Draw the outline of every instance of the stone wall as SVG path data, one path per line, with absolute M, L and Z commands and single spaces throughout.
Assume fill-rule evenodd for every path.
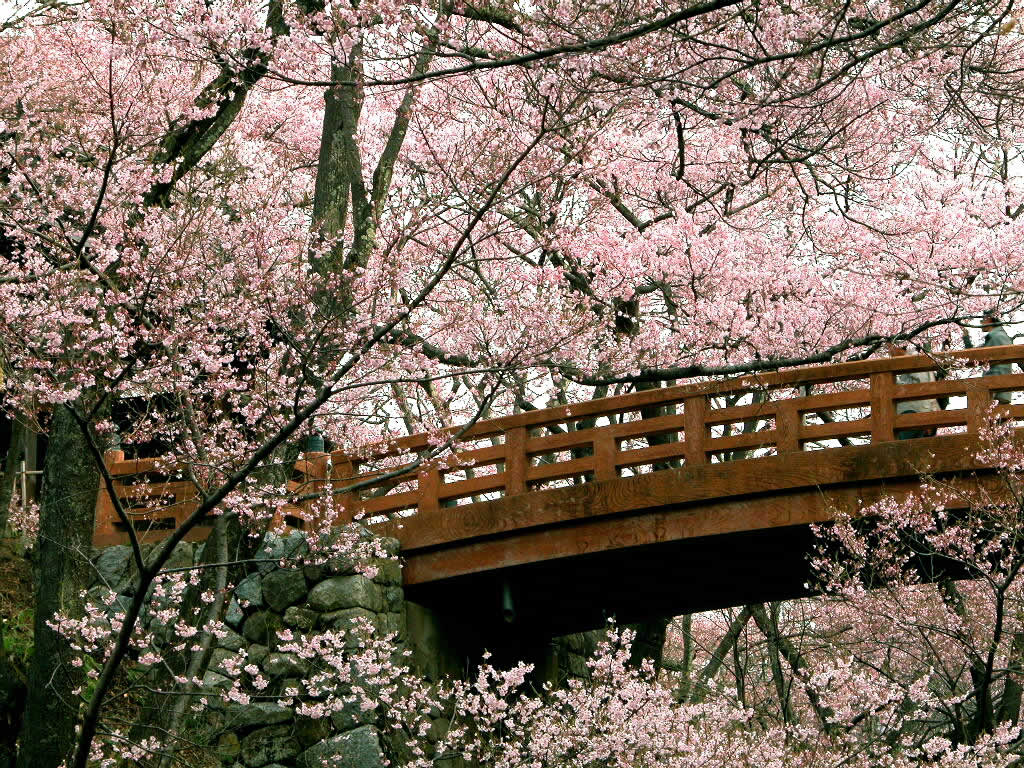
M 213 649 L 203 681 L 205 690 L 211 694 L 198 715 L 191 715 L 189 739 L 214 749 L 224 765 L 234 768 L 312 768 L 327 764 L 345 768 L 376 768 L 384 765 L 387 748 L 372 711 L 364 712 L 355 704 L 318 720 L 297 715 L 293 707 L 283 707 L 271 701 L 309 673 L 307 662 L 294 653 L 280 652 L 279 630 L 308 635 L 332 629 L 350 629 L 357 618 L 367 620 L 378 634 L 395 632 L 402 644 L 406 631 L 400 568 L 396 559 L 376 560 L 377 573 L 372 578 L 359 574 L 348 559 L 335 558 L 318 565 L 301 564 L 308 547 L 304 535 L 296 531 L 287 537 L 268 536 L 256 562 L 248 563 L 227 604 L 224 620 L 228 630 Z M 98 602 L 107 598 L 109 614 L 125 607 L 135 579 L 129 546 L 114 546 L 94 553 L 95 582 L 89 593 Z M 255 696 L 249 704 L 225 703 L 219 694 L 233 685 L 231 666 L 242 650 L 269 685 L 259 692 L 246 680 L 252 673 L 241 673 L 244 686 Z M 174 597 L 156 597 L 143 615 L 143 625 L 161 641 L 173 641 L 173 623 L 162 623 L 158 611 L 174 604 Z M 176 549 L 165 568 L 183 568 L 201 563 L 203 546 L 182 542 Z M 383 549 L 397 556 L 397 540 L 381 540 Z M 108 587 L 118 594 L 111 602 Z

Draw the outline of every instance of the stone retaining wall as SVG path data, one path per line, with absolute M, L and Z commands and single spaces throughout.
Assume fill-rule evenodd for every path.
M 345 768 L 376 768 L 384 766 L 387 749 L 372 711 L 364 712 L 355 704 L 318 719 L 298 716 L 294 707 L 283 707 L 271 701 L 299 682 L 309 671 L 307 662 L 294 653 L 281 652 L 279 632 L 290 629 L 295 635 L 314 635 L 325 630 L 351 629 L 356 619 L 368 621 L 377 634 L 396 633 L 399 644 L 404 643 L 406 631 L 400 567 L 396 559 L 374 560 L 377 572 L 371 579 L 355 570 L 351 562 L 337 557 L 319 565 L 298 565 L 309 548 L 301 531 L 285 537 L 270 535 L 264 540 L 263 562 L 252 562 L 232 593 L 223 618 L 228 630 L 212 651 L 202 687 L 211 694 L 201 712 L 189 721 L 190 739 L 215 749 L 223 764 L 236 768 L 312 768 L 327 764 Z M 109 615 L 126 607 L 133 584 L 134 569 L 129 546 L 113 546 L 94 553 L 95 581 L 89 595 L 98 602 L 107 602 Z M 174 604 L 175 597 L 157 597 L 143 615 L 143 627 L 165 642 L 173 640 L 173 623 L 165 625 L 157 614 L 162 608 Z M 176 549 L 165 568 L 184 568 L 201 563 L 203 546 L 182 542 Z M 249 704 L 225 703 L 219 693 L 231 688 L 236 678 L 242 680 L 242 686 L 254 695 Z M 252 684 L 254 672 L 231 671 L 242 650 L 268 685 L 258 692 Z M 391 555 L 397 555 L 397 540 L 381 540 L 382 547 Z M 108 588 L 118 594 L 111 601 Z

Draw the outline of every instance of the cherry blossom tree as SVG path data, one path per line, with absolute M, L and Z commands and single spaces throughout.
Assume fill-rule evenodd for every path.
M 50 435 L 40 519 L 37 649 L 25 736 L 26 765 L 85 765 L 94 748 L 101 713 L 149 592 L 176 544 L 210 513 L 217 513 L 216 537 L 265 525 L 290 501 L 286 474 L 300 437 L 317 432 L 352 454 L 396 435 L 468 422 L 479 416 L 698 376 L 717 376 L 870 354 L 889 338 L 960 342 L 959 322 L 1018 307 L 1021 193 L 1019 159 L 1021 38 L 1010 2 L 763 3 L 717 0 L 671 11 L 656 4 L 369 3 L 115 2 L 19 8 L 1 37 L 0 333 L 6 407 Z M 76 672 L 50 680 L 42 663 L 66 642 L 47 625 L 59 608 L 68 621 L 80 619 L 96 486 L 113 487 L 101 456 L 116 438 L 128 450 L 161 446 L 171 470 L 193 483 L 201 502 L 192 517 L 151 553 L 131 537 L 139 583 L 86 705 L 75 711 Z M 447 451 L 453 440 L 440 432 L 432 449 L 394 472 L 396 477 Z M 223 589 L 227 571 L 213 562 L 210 577 Z
M 979 456 L 990 471 L 971 484 L 924 476 L 919 492 L 901 501 L 887 500 L 821 527 L 814 565 L 825 595 L 792 602 L 750 606 L 680 619 L 671 634 L 667 668 L 678 701 L 687 702 L 718 701 L 750 709 L 752 722 L 763 728 L 793 729 L 791 738 L 857 750 L 864 753 L 927 757 L 939 761 L 994 741 L 1003 744 L 995 750 L 1019 760 L 1020 746 L 1022 644 L 1020 598 L 1020 468 L 1024 465 L 1013 422 L 994 413 L 985 431 Z

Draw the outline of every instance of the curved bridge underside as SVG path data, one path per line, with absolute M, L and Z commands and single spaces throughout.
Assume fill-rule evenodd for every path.
M 973 459 L 978 441 L 964 434 L 745 460 L 740 467 L 723 464 L 666 470 L 644 475 L 539 492 L 460 508 L 461 516 L 443 521 L 421 515 L 379 527 L 403 541 L 407 597 L 442 613 L 462 612 L 475 605 L 470 621 L 487 637 L 509 623 L 554 635 L 601 627 L 609 616 L 625 624 L 656 615 L 674 615 L 762 601 L 796 598 L 810 594 L 807 559 L 814 542 L 810 524 L 826 522 L 837 512 L 855 514 L 863 505 L 917 491 L 923 471 L 966 489 L 999 481 Z

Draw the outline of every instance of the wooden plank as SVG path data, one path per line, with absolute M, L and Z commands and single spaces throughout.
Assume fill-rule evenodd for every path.
M 331 453 L 331 462 L 333 467 L 332 471 L 331 478 L 335 480 L 347 480 L 358 476 L 358 464 L 351 459 L 351 457 L 336 451 Z
M 899 414 L 894 417 L 894 429 L 918 428 L 923 427 L 938 427 L 961 426 L 966 424 L 969 412 L 965 409 L 945 410 Z
M 403 492 L 366 499 L 358 502 L 358 510 L 371 515 L 404 510 L 417 507 L 421 496 L 420 490 L 416 490 Z
M 937 358 L 922 355 L 872 359 L 860 361 L 788 369 L 771 373 L 755 374 L 717 381 L 695 382 L 674 387 L 653 389 L 615 397 L 592 400 L 568 406 L 534 410 L 497 419 L 482 420 L 465 433 L 466 440 L 500 435 L 515 427 L 533 428 L 564 423 L 581 418 L 630 412 L 645 407 L 678 403 L 697 394 L 726 394 L 761 389 L 862 379 L 883 372 L 909 372 L 933 369 L 944 360 L 966 360 L 981 364 L 987 362 L 1024 361 L 1024 345 L 1010 345 L 1003 347 L 978 348 L 953 353 Z M 426 433 L 388 440 L 377 449 L 369 447 L 359 456 L 347 456 L 337 451 L 338 460 L 359 461 L 414 453 L 428 446 L 430 437 Z M 118 463 L 118 472 L 127 474 L 143 471 L 161 459 L 143 459 Z M 446 432 L 453 434 L 460 428 L 454 427 Z
M 759 419 L 767 420 L 773 418 L 779 401 L 767 401 L 741 406 L 732 406 L 720 408 L 708 408 L 705 424 L 710 425 L 720 425 Z
M 672 442 L 663 444 L 618 452 L 616 459 L 616 465 L 621 468 L 633 467 L 656 462 L 686 458 L 685 443 L 681 442 Z
M 849 421 L 837 421 L 832 423 L 804 425 L 800 428 L 800 436 L 801 442 L 818 441 L 843 437 L 867 436 L 871 434 L 871 418 L 863 418 Z
M 607 398 L 595 399 L 572 405 L 536 410 L 491 420 L 480 421 L 464 434 L 467 439 L 495 435 L 519 426 L 534 428 L 566 423 L 575 419 L 630 412 L 644 407 L 681 403 L 689 396 L 732 393 L 814 383 L 837 382 L 866 378 L 872 374 L 885 371 L 910 372 L 935 369 L 935 359 L 924 355 L 908 356 L 885 358 L 791 369 L 770 373 L 750 375 L 716 381 L 696 382 L 674 387 L 660 388 Z M 427 435 L 414 435 L 392 441 L 382 455 L 414 452 L 427 446 Z M 1024 359 L 1024 346 L 1008 354 L 1014 359 Z M 950 358 L 959 357 L 955 352 Z
M 970 382 L 983 381 L 986 388 L 991 391 L 1006 390 L 1019 390 L 1024 389 L 1024 374 L 1004 374 L 1000 375 L 986 376 L 962 380 L 964 382 Z
M 956 410 L 895 417 L 893 402 L 941 394 L 967 393 L 971 403 L 965 420 L 976 429 L 983 408 L 987 408 L 991 390 L 1024 389 L 1024 374 L 1010 374 L 986 378 L 981 385 L 985 395 L 968 382 L 980 382 L 980 378 L 894 386 L 892 373 L 934 369 L 937 361 L 925 356 L 902 356 L 898 357 L 785 370 L 779 372 L 655 389 L 563 407 L 538 410 L 498 419 L 481 421 L 466 433 L 466 440 L 477 440 L 519 428 L 527 429 L 562 424 L 582 418 L 632 413 L 644 407 L 667 405 L 688 400 L 691 407 L 684 411 L 682 423 L 689 438 L 682 444 L 689 464 L 699 465 L 707 461 L 708 444 L 705 425 L 711 420 L 742 420 L 767 415 L 776 403 L 740 406 L 707 414 L 707 396 L 796 386 L 802 384 L 854 381 L 871 376 L 872 440 L 892 440 L 894 425 L 929 424 L 938 426 L 962 424 Z M 780 400 L 800 413 L 863 403 L 863 389 L 854 391 Z M 121 452 L 110 465 L 112 471 L 125 478 L 173 472 L 178 465 L 170 457 L 124 460 Z M 1024 346 L 981 348 L 945 356 L 950 360 L 967 360 L 980 366 L 990 362 L 1024 362 Z M 390 441 L 376 454 L 369 448 L 363 454 L 391 458 L 426 446 L 429 435 L 415 435 Z M 652 434 L 651 429 L 677 430 L 679 417 L 669 416 L 615 426 L 636 437 Z M 586 471 L 586 459 L 530 469 L 539 480 L 566 477 Z M 479 465 L 500 461 L 501 448 L 492 446 L 463 452 Z M 796 428 L 797 440 L 815 438 L 826 439 L 818 424 Z M 162 495 L 153 489 L 160 483 L 142 482 L 133 485 L 124 482 L 123 487 L 152 488 L 132 496 L 135 500 Z M 355 472 L 355 463 L 363 460 L 336 452 L 340 463 L 350 475 Z M 360 474 L 358 479 L 372 479 L 387 470 Z M 1008 412 L 1018 418 L 1024 415 L 1019 405 Z M 835 427 L 840 431 L 852 429 L 848 425 Z M 699 424 L 695 417 L 698 410 L 703 414 Z M 314 466 L 303 466 L 315 475 Z M 580 440 L 578 433 L 566 440 Z M 401 482 L 393 479 L 380 484 Z
M 503 460 L 506 450 L 504 445 L 498 445 L 462 452 L 456 452 L 449 465 L 443 468 L 442 471 L 457 471 L 468 468 L 474 468 L 493 465 Z
M 590 456 L 577 459 L 549 464 L 543 464 L 527 468 L 527 482 L 535 482 L 567 478 L 593 471 L 594 467 L 594 456 Z
M 1024 361 L 1024 345 L 1003 345 L 991 347 L 980 347 L 954 352 L 950 356 L 957 359 L 976 362 L 989 361 L 1006 361 L 1019 362 Z
M 461 498 L 485 492 L 504 489 L 506 480 L 504 472 L 487 475 L 481 475 L 473 478 L 441 484 L 438 494 L 441 501 Z
M 988 377 L 977 377 L 966 379 L 947 380 L 909 384 L 897 384 L 895 391 L 896 400 L 907 400 L 939 395 L 963 396 L 973 383 L 983 378 L 987 387 L 994 389 L 1024 389 L 1024 375 L 1018 374 L 1012 374 Z
M 838 410 L 850 408 L 867 408 L 870 404 L 870 390 L 867 386 L 856 390 L 819 394 L 794 399 L 798 412 L 805 413 Z
M 582 448 L 589 448 L 599 432 L 608 427 L 602 427 L 568 432 L 559 434 L 534 437 L 529 437 L 526 441 L 525 449 L 527 455 L 531 456 Z
M 606 430 L 616 439 L 623 440 L 643 437 L 671 432 L 682 431 L 685 427 L 685 416 L 681 414 L 670 414 L 648 419 L 640 419 L 599 428 L 599 430 Z
M 710 452 L 776 446 L 777 432 L 773 429 L 760 431 L 737 434 L 725 437 L 709 438 L 705 444 L 705 450 Z
M 153 457 L 155 458 L 137 459 L 130 459 L 116 462 L 108 467 L 110 474 L 120 476 L 127 476 L 149 472 L 165 471 L 157 468 L 164 466 L 167 459 L 164 457 Z
M 855 515 L 863 507 L 893 496 L 901 497 L 915 492 L 921 484 L 915 479 L 833 488 L 825 496 L 816 488 L 761 498 L 720 501 L 695 508 L 663 511 L 624 518 L 587 520 L 570 527 L 522 532 L 498 539 L 465 542 L 450 548 L 406 554 L 403 580 L 406 585 L 422 584 L 454 577 L 611 550 L 636 548 L 684 539 L 828 521 L 836 511 Z M 975 479 L 953 478 L 949 482 L 953 488 L 968 492 L 978 487 Z M 985 492 L 1000 493 L 998 479 L 991 476 L 983 481 Z
M 600 519 L 582 522 L 570 527 L 519 532 L 506 538 L 464 542 L 441 550 L 404 553 L 403 583 L 407 586 L 507 568 L 618 549 L 625 549 L 675 540 L 828 520 L 831 506 L 820 494 L 807 491 L 752 500 L 724 501 L 689 510 L 678 510 L 613 520 Z M 850 489 L 842 495 L 856 497 L 861 489 Z M 843 505 L 838 498 L 831 502 L 842 509 Z
M 404 552 L 444 545 L 457 540 L 506 535 L 517 530 L 562 524 L 578 519 L 638 512 L 647 509 L 711 503 L 725 498 L 772 494 L 841 484 L 882 482 L 902 478 L 916 478 L 922 470 L 939 474 L 981 469 L 975 458 L 977 439 L 967 435 L 948 436 L 815 451 L 659 471 L 636 476 L 541 491 L 460 507 L 459 514 L 423 513 L 402 520 L 401 530 L 385 523 L 377 530 L 400 539 Z

